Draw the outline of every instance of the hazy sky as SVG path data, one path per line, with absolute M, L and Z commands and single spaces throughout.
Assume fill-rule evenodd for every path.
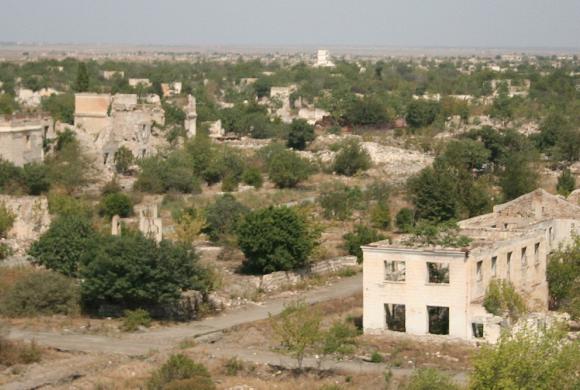
M 0 23 L 0 41 L 72 43 L 109 43 L 199 45 L 370 45 L 428 47 L 580 47 L 580 0 L 297 0 L 17 0 L 0 0 L 2 15 Z

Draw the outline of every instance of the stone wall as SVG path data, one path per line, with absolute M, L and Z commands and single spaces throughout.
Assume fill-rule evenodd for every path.
M 0 157 L 18 166 L 21 166 L 27 163 L 38 162 L 42 162 L 44 158 L 43 141 L 43 127 L 39 125 L 35 126 L 13 127 L 0 127 Z
M 46 197 L 42 196 L 37 197 L 33 196 L 26 196 L 20 197 L 5 195 L 0 195 L 0 205 L 5 205 L 7 209 L 13 213 L 16 217 L 13 227 L 8 233 L 8 239 L 23 240 L 37 240 L 49 227 L 51 220 L 48 209 L 48 202 Z

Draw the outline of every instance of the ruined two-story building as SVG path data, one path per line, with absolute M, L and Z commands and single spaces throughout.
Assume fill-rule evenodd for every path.
M 492 213 L 459 222 L 460 233 L 471 238 L 471 243 L 463 248 L 420 246 L 383 241 L 364 246 L 363 281 L 364 310 L 363 325 L 366 334 L 401 332 L 416 335 L 439 334 L 467 340 L 482 338 L 494 342 L 498 335 L 497 317 L 485 311 L 483 301 L 487 287 L 492 279 L 509 280 L 533 310 L 544 311 L 548 309 L 548 287 L 546 279 L 546 268 L 549 254 L 580 231 L 580 207 L 560 197 L 552 195 L 540 189 L 504 204 L 495 206 Z

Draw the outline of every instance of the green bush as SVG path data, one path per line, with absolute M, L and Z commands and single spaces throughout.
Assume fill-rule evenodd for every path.
M 432 368 L 422 368 L 415 371 L 410 378 L 408 383 L 402 387 L 405 390 L 458 390 L 459 388 L 452 380 L 450 376 Z
M 126 310 L 124 313 L 123 322 L 121 326 L 121 330 L 128 332 L 135 332 L 141 327 L 147 328 L 151 326 L 151 317 L 148 311 L 141 309 L 134 310 Z
M 345 141 L 339 145 L 339 148 L 334 160 L 333 167 L 334 171 L 338 174 L 348 176 L 353 176 L 359 172 L 368 170 L 372 166 L 372 161 L 370 155 L 363 147 L 358 139 L 352 138 Z
M 295 152 L 288 150 L 280 150 L 282 151 L 277 151 L 270 156 L 266 163 L 268 167 L 268 175 L 270 180 L 279 188 L 291 188 L 295 187 L 301 182 L 307 179 L 312 172 L 312 168 L 309 162 L 303 159 Z
M 28 254 L 33 257 L 35 263 L 39 264 L 68 276 L 77 276 L 82 260 L 91 258 L 98 243 L 98 236 L 88 219 L 75 215 L 67 215 L 59 217 L 52 222 L 49 229 L 31 247 Z
M 386 202 L 378 202 L 371 208 L 370 213 L 370 220 L 373 227 L 381 229 L 389 229 L 391 222 L 391 218 L 389 206 Z
M 512 319 L 517 320 L 522 315 L 526 313 L 527 309 L 524 300 L 517 292 L 511 282 L 504 280 L 497 280 L 493 279 L 489 284 L 486 290 L 483 305 L 488 312 L 497 316 L 503 316 L 506 312 Z
M 569 169 L 564 169 L 559 177 L 558 176 L 557 189 L 558 193 L 564 196 L 568 196 L 575 189 L 576 185 L 575 177 L 574 177 Z
M 243 183 L 254 187 L 257 189 L 261 188 L 263 184 L 263 178 L 259 168 L 249 167 L 244 172 L 241 179 Z
M 373 363 L 380 363 L 384 362 L 384 358 L 378 351 L 374 351 L 371 356 L 370 361 Z
M 0 243 L 0 260 L 3 260 L 7 258 L 13 254 L 13 252 L 11 248 L 6 244 L 4 243 Z
M 19 168 L 15 166 L 12 162 L 5 160 L 0 157 L 0 192 L 7 192 L 10 187 L 14 185 L 15 182 L 19 182 L 21 179 L 21 172 Z
M 126 147 L 122 146 L 115 152 L 114 159 L 116 172 L 120 174 L 127 174 L 134 160 L 134 156 L 132 152 Z
M 79 308 L 79 290 L 75 280 L 51 271 L 35 271 L 20 279 L 6 291 L 0 299 L 0 311 L 3 315 L 11 317 L 18 317 L 59 314 L 70 315 L 78 312 Z
M 177 354 L 171 356 L 166 363 L 155 372 L 150 379 L 146 387 L 150 390 L 165 390 L 172 387 L 174 390 L 181 389 L 212 390 L 216 388 L 211 379 L 211 376 L 206 367 L 193 361 L 188 357 L 182 354 Z
M 350 187 L 341 183 L 337 182 L 329 186 L 323 186 L 318 200 L 323 210 L 325 218 L 331 218 L 341 220 L 345 220 L 351 217 L 354 210 L 362 207 L 362 191 L 357 187 Z
M 299 150 L 305 150 L 307 143 L 312 141 L 315 137 L 314 126 L 310 125 L 305 120 L 301 119 L 294 119 L 291 124 L 288 135 L 287 146 L 294 149 Z
M 411 232 L 414 226 L 414 211 L 408 208 L 403 208 L 396 214 L 396 225 L 400 232 L 407 233 Z
M 119 192 L 115 192 L 107 195 L 102 199 L 100 207 L 100 213 L 110 219 L 111 218 L 116 215 L 125 218 L 132 214 L 133 207 L 131 199 L 126 194 Z
M 22 169 L 22 178 L 23 182 L 27 189 L 28 195 L 39 195 L 43 193 L 48 192 L 50 188 L 50 183 L 48 167 L 46 165 L 38 163 L 31 163 L 23 165 L 25 166 Z
M 5 238 L 9 230 L 12 228 L 16 218 L 14 214 L 9 210 L 7 208 L 4 203 L 0 203 L 0 238 Z
M 88 202 L 83 199 L 77 198 L 67 195 L 54 192 L 48 193 L 48 202 L 49 212 L 54 215 L 63 216 L 73 216 L 86 218 L 90 218 L 93 213 L 92 207 Z
M 237 191 L 239 185 L 239 181 L 235 176 L 231 175 L 226 175 L 222 180 L 222 184 L 221 188 L 222 192 L 233 192 Z
M 356 337 L 360 334 L 354 324 L 336 321 L 327 331 L 323 332 L 322 343 L 322 353 L 326 355 L 332 354 L 336 354 L 340 356 L 348 355 L 354 352 L 356 345 Z
M 345 243 L 345 247 L 349 254 L 356 256 L 359 263 L 361 263 L 363 259 L 363 255 L 362 250 L 360 246 L 375 242 L 385 239 L 385 236 L 370 227 L 363 225 L 355 225 L 354 231 L 348 233 L 343 236 Z
M 204 231 L 209 237 L 211 241 L 216 242 L 226 238 L 230 235 L 234 233 L 237 226 L 243 218 L 249 211 L 246 207 L 239 202 L 231 195 L 227 194 L 217 198 L 214 203 L 208 206 L 205 211 L 206 221 L 206 227 Z
M 318 236 L 302 215 L 295 210 L 287 207 L 270 207 L 249 213 L 244 219 L 237 230 L 237 234 L 239 246 L 245 256 L 244 267 L 248 272 L 264 274 L 282 270 L 286 271 L 303 267 L 309 263 L 309 257 L 315 247 Z
M 560 247 L 550 255 L 547 267 L 547 279 L 549 288 L 551 309 L 560 309 L 570 313 L 573 319 L 580 319 L 580 236 L 577 235 L 573 237 L 573 241 L 566 246 Z

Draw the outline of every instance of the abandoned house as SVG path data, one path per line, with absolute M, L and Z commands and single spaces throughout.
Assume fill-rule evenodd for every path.
M 154 130 L 157 125 L 162 126 L 165 122 L 163 109 L 160 104 L 141 102 L 135 94 L 119 94 L 112 96 L 108 94 L 99 94 L 83 93 L 75 95 L 75 131 L 81 144 L 96 161 L 100 161 L 102 167 L 112 168 L 115 162 L 114 157 L 117 150 L 121 147 L 129 148 L 135 158 L 143 158 L 155 154 L 158 148 L 166 142 L 164 137 L 156 134 Z
M 45 131 L 43 125 L 31 125 L 15 126 L 11 124 L 6 126 L 0 125 L 0 158 L 9 161 L 18 166 L 22 166 L 28 163 L 38 162 L 42 162 L 44 158 L 43 140 Z
M 413 246 L 403 241 L 399 243 L 378 242 L 363 247 L 364 260 L 363 271 L 364 318 L 363 323 L 365 333 L 376 334 L 391 332 L 404 332 L 415 335 L 437 334 L 470 340 L 482 338 L 494 343 L 498 336 L 498 319 L 484 309 L 483 302 L 487 286 L 495 278 L 509 280 L 524 298 L 532 310 L 545 312 L 548 307 L 548 288 L 546 278 L 547 256 L 562 243 L 567 242 L 574 232 L 580 233 L 580 207 L 540 189 L 495 207 L 491 213 L 459 222 L 460 233 L 471 238 L 471 243 L 465 248 L 430 246 Z

